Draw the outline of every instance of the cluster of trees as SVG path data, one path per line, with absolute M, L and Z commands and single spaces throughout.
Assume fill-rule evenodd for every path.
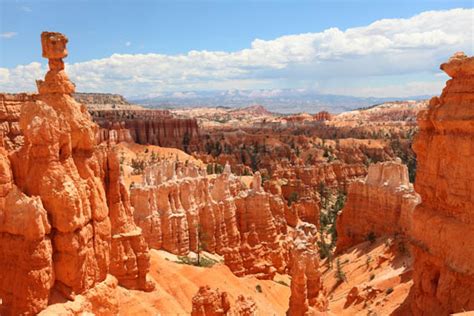
M 327 188 L 325 184 L 322 181 L 319 186 L 319 193 L 321 201 L 320 207 L 321 209 L 319 221 L 322 233 L 322 238 L 318 243 L 321 259 L 327 258 L 331 264 L 332 258 L 332 252 L 337 240 L 336 221 L 339 213 L 344 206 L 346 199 L 346 193 L 340 190 L 335 193 Z

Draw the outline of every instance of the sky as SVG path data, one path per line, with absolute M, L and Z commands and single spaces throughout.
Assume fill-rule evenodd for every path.
M 35 80 L 42 78 L 47 70 L 47 61 L 41 57 L 40 36 L 41 31 L 60 31 L 69 37 L 66 71 L 77 86 L 77 91 L 118 93 L 130 97 L 154 96 L 166 91 L 219 90 L 240 89 L 306 89 L 325 94 L 384 97 L 401 97 L 438 94 L 448 78 L 439 69 L 439 65 L 457 51 L 464 51 L 469 55 L 474 54 L 474 1 L 441 0 L 421 1 L 390 0 L 304 1 L 293 0 L 227 1 L 166 1 L 44 0 L 28 1 L 0 0 L 0 92 L 35 91 Z

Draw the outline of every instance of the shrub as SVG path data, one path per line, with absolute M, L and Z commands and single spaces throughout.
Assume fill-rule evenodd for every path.
M 145 166 L 145 162 L 144 160 L 136 159 L 132 159 L 131 164 L 132 170 L 133 168 L 132 173 L 135 175 L 142 174 L 144 170 Z
M 282 280 L 277 280 L 279 281 L 275 281 L 278 283 L 285 286 L 289 287 L 289 286 L 286 282 Z
M 375 233 L 371 231 L 367 236 L 366 238 L 368 242 L 369 241 L 372 245 L 376 240 L 376 236 Z
M 388 295 L 394 291 L 393 288 L 389 287 L 391 288 L 389 288 L 386 290 L 386 294 Z
M 258 293 L 262 293 L 263 291 L 261 285 L 257 284 L 256 286 L 256 290 Z
M 201 256 L 199 261 L 193 259 L 186 256 L 178 256 L 178 261 L 175 262 L 181 264 L 186 264 L 195 266 L 204 267 L 212 267 L 215 263 L 216 265 L 217 261 L 207 257 L 203 256 Z
M 335 276 L 338 282 L 342 282 L 347 280 L 345 273 L 342 269 L 342 267 L 339 258 L 336 261 L 336 271 Z
M 288 199 L 288 206 L 292 206 L 290 205 L 295 202 L 299 199 L 298 194 L 296 191 L 293 191 L 290 195 Z

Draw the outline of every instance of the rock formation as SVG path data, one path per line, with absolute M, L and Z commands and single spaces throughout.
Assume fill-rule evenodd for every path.
M 98 104 L 105 105 L 109 104 L 116 105 L 131 105 L 122 95 L 106 93 L 74 93 L 73 96 L 77 102 L 89 105 L 100 105 Z
M 432 98 L 427 111 L 421 112 L 418 118 L 420 129 L 413 146 L 418 158 L 418 165 L 415 189 L 421 195 L 422 203 L 417 206 L 414 212 L 411 234 L 414 254 L 414 278 L 412 308 L 413 314 L 445 315 L 474 309 L 474 175 L 472 168 L 474 161 L 474 57 L 467 57 L 462 53 L 458 53 L 440 67 L 452 78 L 447 83 L 440 97 Z
M 321 274 L 318 269 L 319 267 L 319 255 L 317 247 L 317 231 L 314 225 L 306 223 L 301 223 L 296 227 L 291 254 L 291 268 L 290 272 L 292 277 L 291 282 L 291 293 L 287 315 L 297 316 L 304 315 L 310 315 L 327 311 L 328 304 L 325 290 L 321 281 Z
M 252 297 L 246 297 L 242 295 L 239 295 L 237 299 L 233 308 L 234 309 L 234 313 L 235 315 L 244 316 L 253 316 L 257 315 L 257 309 L 256 304 Z
M 255 301 L 250 297 L 246 297 L 240 294 L 232 307 L 227 292 L 220 292 L 219 289 L 212 289 L 208 286 L 202 286 L 193 298 L 192 301 L 192 307 L 191 316 L 217 316 L 221 315 L 223 316 L 227 315 L 240 316 L 253 316 L 257 315 L 257 309 Z
M 333 116 L 328 112 L 326 111 L 322 111 L 313 115 L 313 119 L 317 121 L 327 121 L 331 120 Z
M 408 179 L 408 168 L 399 161 L 373 164 L 369 166 L 368 174 L 365 180 L 356 180 L 350 184 L 348 190 L 347 201 L 337 220 L 337 252 L 341 252 L 348 248 L 366 240 L 384 235 L 393 235 L 397 233 L 406 233 L 409 228 L 414 207 L 419 203 L 419 199 Z
M 73 301 L 69 301 L 65 303 L 60 303 L 52 304 L 38 314 L 39 316 L 60 315 L 109 315 L 119 315 L 119 305 L 117 289 L 118 285 L 117 279 L 110 275 L 108 275 L 106 279 L 82 294 L 76 295 Z
M 24 93 L 20 94 L 0 94 L 0 133 L 3 139 L 3 144 L 0 145 L 10 151 L 16 149 L 22 145 L 23 139 L 19 126 L 19 121 L 21 105 L 26 102 L 33 101 L 33 95 Z
M 177 148 L 189 152 L 197 147 L 199 132 L 197 121 L 193 119 L 174 118 L 169 111 L 161 110 L 150 110 L 146 109 L 140 110 L 98 110 L 90 111 L 94 120 L 100 126 L 99 137 L 99 142 L 106 141 L 112 143 L 123 141 L 154 145 Z
M 181 255 L 186 255 L 191 251 L 195 252 L 202 248 L 207 251 L 224 255 L 226 263 L 236 275 L 253 274 L 260 278 L 272 278 L 277 271 L 284 272 L 287 266 L 288 254 L 286 237 L 287 225 L 285 218 L 285 204 L 281 198 L 264 191 L 261 185 L 261 178 L 259 174 L 255 175 L 252 190 L 244 189 L 238 179 L 230 173 L 229 167 L 225 168 L 224 172 L 215 178 L 210 178 L 191 163 L 186 166 L 165 160 L 157 164 L 149 167 L 145 171 L 143 184 L 131 187 L 131 200 L 135 210 L 134 216 L 137 223 L 142 229 L 151 247 L 164 250 Z
M 98 283 L 106 279 L 108 273 L 115 275 L 120 284 L 131 288 L 152 289 L 146 280 L 149 262 L 147 245 L 134 223 L 127 193 L 120 181 L 117 155 L 105 148 L 99 149 L 95 147 L 95 135 L 97 127 L 92 121 L 84 105 L 78 103 L 71 97 L 75 87 L 69 80 L 64 70 L 63 58 L 67 56 L 66 44 L 68 39 L 60 33 L 43 32 L 41 36 L 44 57 L 49 59 L 49 69 L 44 81 L 37 81 L 39 94 L 22 106 L 19 125 L 24 137 L 24 145 L 6 159 L 6 153 L 2 153 L 0 176 L 2 184 L 0 210 L 0 271 L 0 295 L 4 314 L 9 315 L 36 313 L 45 308 L 53 290 L 70 299 L 91 289 Z
M 191 316 L 209 316 L 228 315 L 230 308 L 230 304 L 227 292 L 221 292 L 217 289 L 212 289 L 208 286 L 202 286 L 192 300 L 192 309 Z

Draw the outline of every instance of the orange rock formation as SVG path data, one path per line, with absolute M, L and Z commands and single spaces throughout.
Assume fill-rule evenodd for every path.
M 210 316 L 227 315 L 230 309 L 230 303 L 226 292 L 221 292 L 217 289 L 213 290 L 208 286 L 204 286 L 199 289 L 197 294 L 193 297 L 192 302 L 193 303 L 191 315 L 194 316 Z
M 255 174 L 253 189 L 243 189 L 239 180 L 231 172 L 228 166 L 217 178 L 210 178 L 191 163 L 185 166 L 165 160 L 146 169 L 143 184 L 132 187 L 131 197 L 135 210 L 134 216 L 138 224 L 142 229 L 151 247 L 166 250 L 176 254 L 185 255 L 190 251 L 197 252 L 200 247 L 208 251 L 224 255 L 226 263 L 236 275 L 253 274 L 260 278 L 272 278 L 277 271 L 284 272 L 287 266 L 288 248 L 286 238 L 287 227 L 285 217 L 285 204 L 281 198 L 264 191 L 261 186 L 259 173 Z
M 414 265 L 414 278 L 412 311 L 416 314 L 444 315 L 474 309 L 474 175 L 472 169 L 474 159 L 474 57 L 467 57 L 462 53 L 458 53 L 440 67 L 452 78 L 447 83 L 440 97 L 432 97 L 428 110 L 419 114 L 420 131 L 415 140 L 414 147 L 418 160 L 418 167 L 415 187 L 422 199 L 422 203 L 418 205 L 414 212 L 411 234 L 415 260 Z
M 296 316 L 305 315 L 311 315 L 320 312 L 326 312 L 328 304 L 326 293 L 321 281 L 321 274 L 319 271 L 319 255 L 317 247 L 317 230 L 313 224 L 302 223 L 296 227 L 291 254 L 291 277 L 291 294 L 289 304 L 289 308 L 287 314 Z
M 0 126 L 0 133 L 3 139 L 3 144 L 0 145 L 10 151 L 11 151 L 21 146 L 23 142 L 23 138 L 19 126 L 19 121 L 21 104 L 33 100 L 33 96 L 29 94 L 24 93 L 20 94 L 0 94 L 0 122 L 2 122 Z
M 257 309 L 255 301 L 250 297 L 246 297 L 242 295 L 239 295 L 233 307 L 231 307 L 227 292 L 220 292 L 219 289 L 212 289 L 208 286 L 202 286 L 192 299 L 192 309 L 191 316 L 223 316 L 227 315 L 244 316 L 252 316 L 256 315 Z
M 50 70 L 46 75 L 45 81 L 38 81 L 39 95 L 21 107 L 20 128 L 25 136 L 24 145 L 8 157 L 2 150 L 0 176 L 1 180 L 0 227 L 0 271 L 0 291 L 2 314 L 11 315 L 39 312 L 47 306 L 53 289 L 70 299 L 91 289 L 98 283 L 106 279 L 108 273 L 113 274 L 122 285 L 132 288 L 152 289 L 145 279 L 149 264 L 148 249 L 139 229 L 135 226 L 126 191 L 120 181 L 116 154 L 104 149 L 95 149 L 95 134 L 97 127 L 92 121 L 84 105 L 77 103 L 72 97 L 74 86 L 67 77 L 62 59 L 67 56 L 66 44 L 68 39 L 60 33 L 43 32 L 41 36 L 44 57 L 49 59 Z
M 141 144 L 148 144 L 178 148 L 189 152 L 196 149 L 199 138 L 199 131 L 196 119 L 175 118 L 167 110 L 150 110 L 146 109 L 140 110 L 96 110 L 90 111 L 95 122 L 99 124 L 100 128 L 98 135 L 99 142 L 105 141 L 111 143 L 115 143 L 123 141 Z
M 373 164 L 369 166 L 368 174 L 365 180 L 356 180 L 349 185 L 347 201 L 337 220 L 337 252 L 341 252 L 370 238 L 375 238 L 384 235 L 393 235 L 399 233 L 404 233 L 408 231 L 413 210 L 420 201 L 408 179 L 408 168 L 399 161 Z

